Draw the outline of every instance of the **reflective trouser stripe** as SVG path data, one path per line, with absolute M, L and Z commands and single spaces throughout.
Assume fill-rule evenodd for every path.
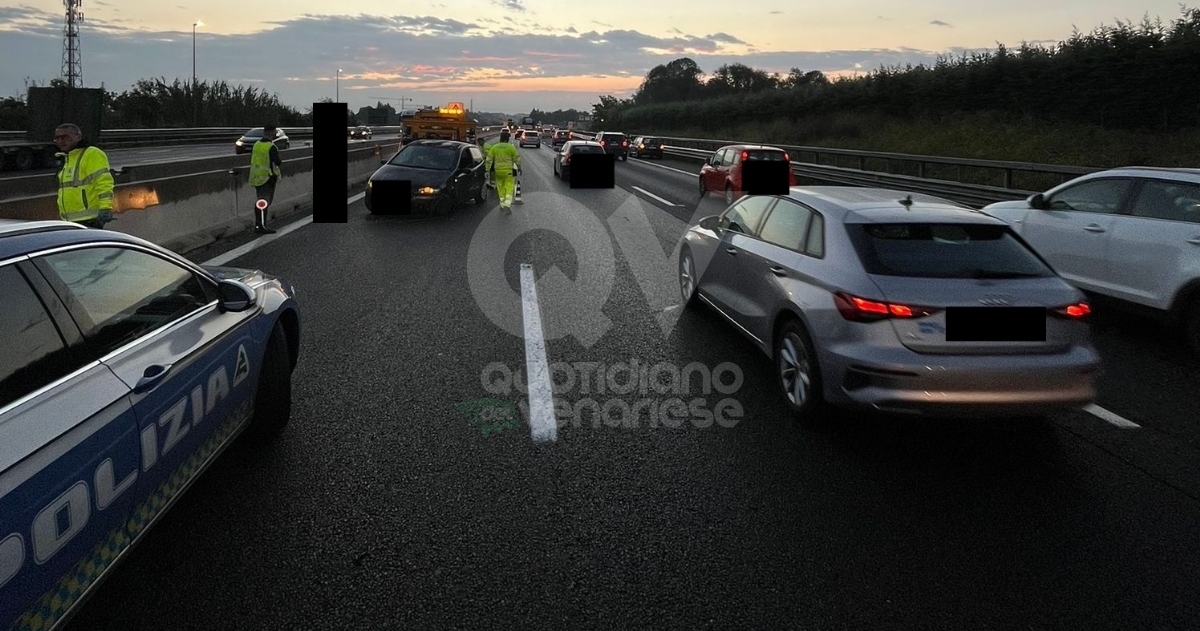
M 508 206 L 512 204 L 514 195 L 514 177 L 510 174 L 504 174 L 497 172 L 496 177 L 496 189 L 502 206 Z

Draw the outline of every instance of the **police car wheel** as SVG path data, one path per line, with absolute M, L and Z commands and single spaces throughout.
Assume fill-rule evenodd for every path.
M 253 435 L 259 439 L 267 439 L 278 435 L 288 423 L 292 404 L 291 389 L 291 377 L 292 369 L 286 337 L 281 326 L 277 323 L 270 335 L 260 372 L 258 388 L 255 401 L 255 410 L 251 428 Z
M 482 204 L 486 202 L 487 198 L 487 189 L 486 185 L 481 184 L 477 191 L 475 193 L 473 198 L 476 204 Z

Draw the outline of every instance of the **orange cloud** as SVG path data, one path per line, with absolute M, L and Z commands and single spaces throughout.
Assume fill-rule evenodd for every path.
M 465 81 L 434 81 L 386 84 L 377 86 L 382 89 L 402 89 L 438 92 L 448 92 L 461 91 L 469 88 L 475 90 L 492 90 L 504 92 L 543 92 L 548 91 L 593 93 L 602 94 L 635 90 L 641 85 L 642 77 L 594 76 L 583 76 L 553 77 L 534 77 L 499 79 L 487 79 L 483 78 Z

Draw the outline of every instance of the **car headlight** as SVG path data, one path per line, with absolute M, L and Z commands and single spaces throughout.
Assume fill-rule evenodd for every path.
M 243 145 L 243 141 L 242 140 L 239 140 L 234 143 L 238 146 L 242 146 Z
M 431 195 L 436 193 L 440 190 L 437 188 L 427 186 L 419 188 L 417 192 L 424 195 Z
M 373 183 L 373 181 L 369 180 L 368 179 L 367 188 L 368 190 L 372 189 Z

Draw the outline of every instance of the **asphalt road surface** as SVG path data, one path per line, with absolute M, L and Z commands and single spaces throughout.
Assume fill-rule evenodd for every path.
M 810 426 L 790 419 L 776 394 L 771 364 L 711 311 L 678 309 L 672 252 L 687 220 L 720 210 L 713 202 L 697 207 L 694 163 L 618 162 L 615 190 L 575 191 L 550 177 L 550 148 L 524 149 L 523 204 L 501 217 L 493 193 L 484 205 L 467 204 L 448 217 L 370 215 L 357 200 L 346 225 L 310 224 L 272 239 L 230 264 L 276 272 L 295 283 L 303 312 L 303 338 L 289 429 L 267 450 L 241 446 L 223 456 L 161 521 L 71 623 L 72 630 L 104 629 L 747 628 L 860 629 L 1200 629 L 1200 406 L 1195 395 L 1197 362 L 1181 350 L 1177 334 L 1144 321 L 1099 309 L 1095 336 L 1105 362 L 1097 409 L 1057 415 L 1044 424 L 838 415 Z M 538 361 L 521 334 L 535 306 L 543 325 L 546 361 L 578 365 L 554 375 L 560 417 L 551 441 L 539 415 L 507 425 L 481 413 L 530 405 L 528 378 L 508 384 L 498 377 Z M 618 362 L 682 368 L 693 362 L 720 375 L 722 391 L 617 394 L 628 381 Z M 652 426 L 644 412 L 635 426 L 588 419 L 585 399 L 612 408 L 678 396 L 723 420 Z M 524 303 L 521 264 L 542 280 Z M 589 362 L 615 372 L 601 393 Z M 203 262 L 242 242 L 193 255 Z

